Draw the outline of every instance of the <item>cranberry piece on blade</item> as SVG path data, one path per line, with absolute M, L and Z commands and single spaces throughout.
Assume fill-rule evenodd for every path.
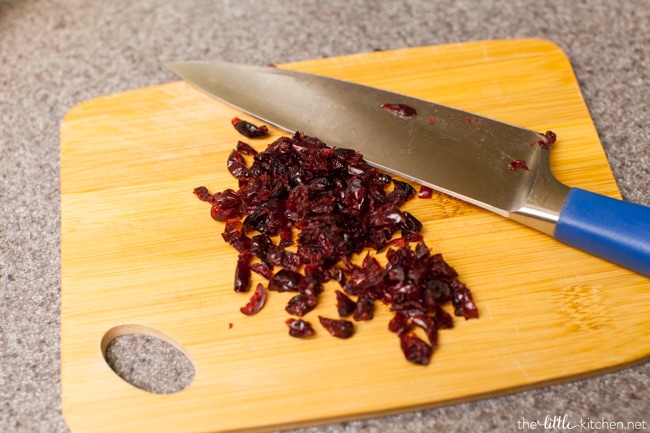
M 380 105 L 381 107 L 395 115 L 402 118 L 409 118 L 417 116 L 417 111 L 412 107 L 408 105 L 404 104 L 395 104 L 385 103 Z
M 508 169 L 512 171 L 515 171 L 519 169 L 529 170 L 526 161 L 522 160 L 512 160 L 508 165 Z

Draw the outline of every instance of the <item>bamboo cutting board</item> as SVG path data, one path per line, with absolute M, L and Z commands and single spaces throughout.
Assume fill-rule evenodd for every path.
M 441 331 L 440 347 L 427 368 L 405 362 L 397 338 L 386 329 L 390 315 L 382 304 L 372 322 L 357 323 L 357 334 L 349 340 L 332 339 L 317 323 L 316 315 L 336 316 L 332 287 L 310 315 L 318 336 L 306 341 L 287 336 L 285 305 L 290 294 L 270 293 L 266 307 L 257 316 L 245 317 L 239 311 L 251 295 L 232 292 L 236 252 L 221 240 L 223 225 L 210 219 L 208 206 L 191 194 L 194 187 L 204 185 L 216 192 L 237 185 L 225 168 L 225 160 L 241 136 L 230 126 L 230 118 L 243 115 L 180 81 L 90 100 L 73 108 L 63 120 L 61 139 L 62 252 L 62 406 L 69 428 L 76 433 L 265 431 L 388 414 L 487 397 L 598 374 L 649 360 L 650 348 L 650 280 L 563 245 L 546 236 L 478 208 L 437 193 L 432 199 L 414 199 L 404 207 L 423 222 L 426 245 L 443 255 L 472 290 L 481 314 L 479 320 L 457 320 L 455 329 Z M 379 52 L 302 62 L 281 66 L 342 78 L 428 99 L 540 131 L 553 130 L 558 135 L 550 163 L 557 177 L 567 184 L 611 196 L 619 194 L 568 59 L 557 46 L 539 39 L 479 42 Z M 196 370 L 193 382 L 179 393 L 161 395 L 144 391 L 120 379 L 105 362 L 103 350 L 114 337 L 132 333 L 150 334 L 172 343 L 188 356 Z M 273 129 L 273 138 L 249 142 L 260 150 L 283 132 Z

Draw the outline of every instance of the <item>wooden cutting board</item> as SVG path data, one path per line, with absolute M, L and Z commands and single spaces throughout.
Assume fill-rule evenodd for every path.
M 226 157 L 241 137 L 230 125 L 230 118 L 243 115 L 179 81 L 89 100 L 73 108 L 63 120 L 61 141 L 62 248 L 62 402 L 64 415 L 73 433 L 264 431 L 382 415 L 472 400 L 603 373 L 649 360 L 650 346 L 650 280 L 563 245 L 546 236 L 478 208 L 439 194 L 430 199 L 414 199 L 405 207 L 424 222 L 425 242 L 455 267 L 472 291 L 481 313 L 480 320 L 456 320 L 456 328 L 440 332 L 440 348 L 427 368 L 405 362 L 397 338 L 386 329 L 390 315 L 382 305 L 373 321 L 357 324 L 357 334 L 347 341 L 330 337 L 315 322 L 316 315 L 335 316 L 332 285 L 317 309 L 306 317 L 315 323 L 319 335 L 306 341 L 288 337 L 283 309 L 289 294 L 270 293 L 267 305 L 257 316 L 247 317 L 238 312 L 250 295 L 232 292 L 236 252 L 221 240 L 222 225 L 210 219 L 208 207 L 192 194 L 193 187 L 204 185 L 214 191 L 237 186 L 225 167 Z M 615 197 L 619 193 L 567 56 L 557 46 L 539 39 L 478 42 L 379 52 L 301 62 L 281 66 L 355 81 L 447 104 L 540 131 L 552 130 L 558 134 L 550 162 L 558 179 L 568 184 Z M 178 393 L 161 395 L 144 391 L 120 379 L 107 364 L 102 352 L 113 337 L 131 333 L 149 334 L 171 342 L 188 356 L 197 371 L 193 383 Z M 250 142 L 262 150 L 272 139 Z

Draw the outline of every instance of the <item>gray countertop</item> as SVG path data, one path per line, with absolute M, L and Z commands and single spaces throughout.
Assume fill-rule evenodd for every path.
M 370 51 L 488 39 L 545 38 L 558 44 L 569 56 L 624 199 L 650 206 L 650 141 L 648 103 L 650 99 L 650 8 L 647 0 L 616 2 L 608 0 L 492 0 L 451 2 L 418 0 L 384 1 L 357 0 L 317 1 L 201 1 L 187 2 L 156 0 L 90 2 L 83 0 L 0 0 L 0 432 L 67 432 L 60 401 L 60 249 L 59 130 L 63 116 L 75 104 L 99 96 L 176 80 L 163 66 L 164 61 L 182 59 L 215 59 L 262 64 L 287 62 Z M 476 432 L 533 430 L 530 421 L 565 415 L 572 422 L 582 420 L 637 422 L 650 431 L 650 363 L 593 378 L 490 399 L 386 417 L 303 429 L 298 432 Z

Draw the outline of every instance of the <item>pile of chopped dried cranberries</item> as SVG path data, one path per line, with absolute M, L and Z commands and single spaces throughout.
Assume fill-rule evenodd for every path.
M 226 224 L 222 238 L 239 252 L 235 270 L 234 289 L 237 293 L 250 291 L 252 271 L 268 279 L 267 287 L 259 283 L 246 306 L 241 308 L 242 314 L 253 315 L 260 311 L 266 300 L 266 290 L 295 293 L 286 306 L 286 310 L 291 316 L 286 322 L 291 336 L 301 338 L 316 334 L 312 324 L 303 318 L 316 307 L 325 282 L 335 280 L 342 289 L 336 291 L 338 318 L 318 316 L 318 321 L 327 332 L 338 338 L 350 338 L 354 332 L 354 321 L 372 320 L 376 301 L 387 305 L 394 315 L 387 328 L 399 337 L 405 359 L 416 364 L 427 365 L 437 345 L 438 329 L 454 327 L 452 317 L 441 307 L 446 303 L 452 302 L 456 315 L 466 319 L 479 317 L 469 289 L 458 280 L 456 271 L 446 263 L 440 254 L 432 254 L 421 238 L 422 224 L 410 213 L 400 210 L 400 205 L 417 194 L 412 186 L 380 172 L 366 163 L 360 153 L 352 150 L 329 147 L 318 139 L 297 133 L 292 137 L 282 137 L 274 141 L 262 153 L 241 140 L 227 159 L 227 169 L 238 181 L 239 187 L 212 194 L 203 186 L 193 190 L 198 198 L 211 204 L 211 217 Z M 241 133 L 250 138 L 267 136 L 267 129 L 236 118 L 232 124 Z M 369 251 L 386 252 L 387 265 L 383 267 Z M 366 251 L 361 265 L 354 264 L 351 258 Z M 431 197 L 431 189 L 423 188 L 420 197 Z M 419 327 L 426 341 L 414 332 Z

